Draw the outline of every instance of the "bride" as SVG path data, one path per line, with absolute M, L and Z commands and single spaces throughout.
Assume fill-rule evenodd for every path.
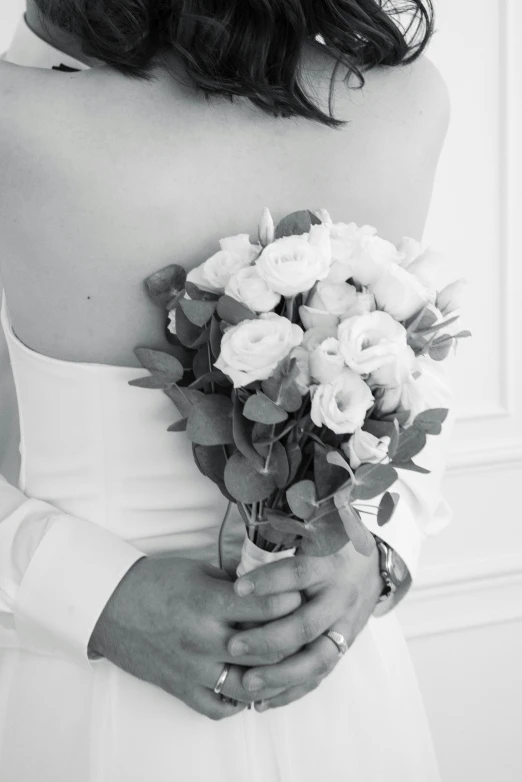
M 448 431 L 430 440 L 418 459 L 431 475 L 406 474 L 393 489 L 402 495 L 396 515 L 382 530 L 368 513 L 364 522 L 392 551 L 398 587 L 393 597 L 379 601 L 384 586 L 377 547 L 368 559 L 349 545 L 328 559 L 301 557 L 258 571 L 245 593 L 217 568 L 216 541 L 225 502 L 215 486 L 198 472 L 183 434 L 168 433 L 173 404 L 162 392 L 128 386 L 144 373 L 132 350 L 137 344 L 169 350 L 159 312 L 152 307 L 143 287 L 144 277 L 170 262 L 191 268 L 215 252 L 217 238 L 255 227 L 265 204 L 277 220 L 294 209 L 326 207 L 335 218 L 371 224 L 395 244 L 405 236 L 421 238 L 448 119 L 448 98 L 442 78 L 422 53 L 432 33 L 432 5 L 420 0 L 383 4 L 374 0 L 276 0 L 162 0 L 31 0 L 0 66 L 1 274 L 3 285 L 0 402 L 0 458 L 6 466 L 15 456 L 8 439 L 19 410 L 21 463 L 16 487 L 0 477 L 0 782 L 188 782 L 210 778 L 219 782 L 310 782 L 319 778 L 437 782 L 440 778 L 429 728 L 411 659 L 394 610 L 415 579 L 422 540 L 446 526 L 451 516 L 439 492 Z M 438 366 L 433 369 L 432 406 L 447 406 L 451 394 Z

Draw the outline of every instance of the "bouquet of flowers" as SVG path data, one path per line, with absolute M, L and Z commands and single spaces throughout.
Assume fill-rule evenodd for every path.
M 164 390 L 182 416 L 169 429 L 189 437 L 197 466 L 239 510 L 247 529 L 239 575 L 265 562 L 294 553 L 297 547 L 306 554 L 321 556 L 333 553 L 350 541 L 358 552 L 369 556 L 374 542 L 357 509 L 380 497 L 374 509 L 379 527 L 388 523 L 400 498 L 392 489 L 400 470 L 428 472 L 413 461 L 430 436 L 439 434 L 448 411 L 443 408 L 429 409 L 416 383 L 425 362 L 442 361 L 467 331 L 455 332 L 462 279 L 436 290 L 437 255 L 406 237 L 399 248 L 378 236 L 374 227 L 332 222 L 326 210 L 293 212 L 275 227 L 268 208 L 264 210 L 256 244 L 245 234 L 224 238 L 217 253 L 187 273 L 180 265 L 168 265 L 145 280 L 150 297 L 167 312 L 166 324 L 169 352 L 136 347 L 135 354 L 151 375 L 129 382 L 133 385 Z

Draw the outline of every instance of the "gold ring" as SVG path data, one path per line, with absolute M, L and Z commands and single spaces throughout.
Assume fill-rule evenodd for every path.
M 215 694 L 220 695 L 221 693 L 227 677 L 232 664 L 226 663 L 213 689 Z

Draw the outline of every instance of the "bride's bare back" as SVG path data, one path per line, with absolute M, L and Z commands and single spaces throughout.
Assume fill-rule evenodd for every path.
M 0 64 L 0 163 L 2 186 L 0 193 L 0 273 L 7 293 L 13 326 L 19 338 L 35 350 L 60 359 L 138 366 L 132 347 L 139 345 L 162 347 L 163 315 L 153 308 L 143 289 L 143 278 L 172 261 L 191 267 L 216 251 L 219 237 L 245 231 L 254 236 L 263 206 L 269 206 L 276 220 L 294 209 L 327 207 L 335 220 L 374 224 L 382 236 L 398 242 L 404 234 L 420 238 L 427 214 L 435 170 L 448 122 L 448 97 L 441 77 L 429 61 L 422 57 L 412 65 L 368 72 L 364 90 L 350 90 L 338 79 L 335 90 L 334 114 L 350 122 L 337 131 L 303 119 L 274 119 L 246 102 L 206 101 L 202 95 L 162 74 L 153 82 L 133 81 L 105 67 L 67 74 Z M 320 53 L 312 53 L 306 69 L 307 79 L 325 107 L 332 62 Z

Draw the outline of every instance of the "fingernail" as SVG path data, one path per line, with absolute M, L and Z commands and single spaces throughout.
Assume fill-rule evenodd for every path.
M 254 583 L 249 579 L 242 579 L 237 584 L 236 591 L 239 596 L 245 596 L 251 594 L 254 590 Z
M 238 640 L 233 642 L 230 649 L 231 656 L 238 656 L 246 654 L 248 650 L 248 647 L 245 641 Z
M 262 712 L 266 711 L 269 707 L 268 703 L 263 700 L 255 703 L 255 710 L 258 712 Z
M 259 690 L 264 686 L 264 683 L 262 679 L 258 676 L 255 675 L 249 680 L 248 685 L 248 690 L 252 691 Z

